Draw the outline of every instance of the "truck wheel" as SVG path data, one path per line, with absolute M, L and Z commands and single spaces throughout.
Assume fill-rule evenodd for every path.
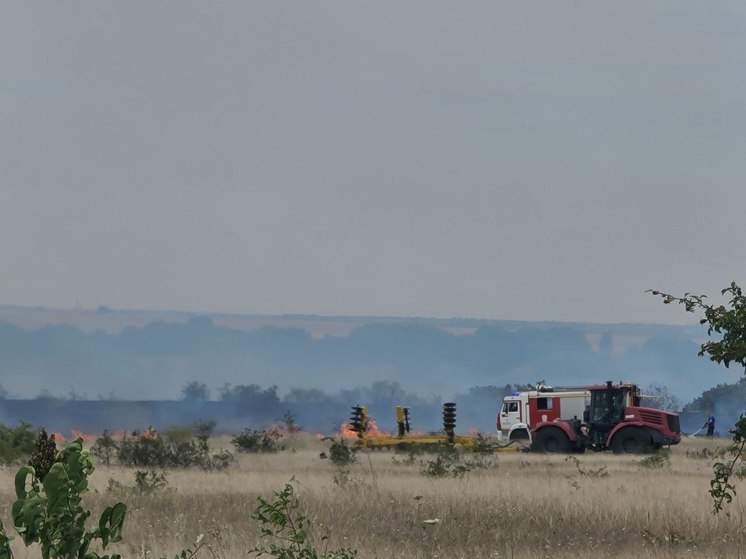
M 629 453 L 641 453 L 651 448 L 651 441 L 649 436 L 641 430 L 636 428 L 625 428 L 616 433 L 611 443 L 612 452 L 616 454 Z
M 534 447 L 537 451 L 545 453 L 569 453 L 572 446 L 568 437 L 563 431 L 557 428 L 550 427 L 541 429 L 537 434 L 534 441 Z

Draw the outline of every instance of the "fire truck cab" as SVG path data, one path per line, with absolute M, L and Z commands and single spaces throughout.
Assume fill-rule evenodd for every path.
M 590 393 L 587 389 L 565 388 L 555 388 L 541 384 L 534 390 L 515 392 L 504 397 L 502 406 L 497 415 L 497 431 L 500 439 L 509 441 L 530 440 L 530 433 L 534 426 L 541 422 L 550 422 L 562 419 L 578 419 L 583 417 L 583 413 L 590 401 Z

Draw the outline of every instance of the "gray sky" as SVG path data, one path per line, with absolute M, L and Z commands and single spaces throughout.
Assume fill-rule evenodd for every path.
M 306 313 L 599 321 L 694 322 L 694 318 L 643 293 L 647 288 L 714 293 L 734 280 L 745 284 L 744 225 L 746 158 L 746 6 L 741 2 L 668 1 L 506 2 L 343 1 L 271 2 L 181 0 L 172 2 L 2 2 L 0 18 L 0 304 L 173 309 L 260 313 Z

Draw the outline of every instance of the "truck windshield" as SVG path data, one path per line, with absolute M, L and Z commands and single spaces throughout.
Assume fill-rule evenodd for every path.
M 621 420 L 622 413 L 625 403 L 625 393 L 621 391 L 614 392 L 609 400 L 607 391 L 603 390 L 599 390 L 592 394 L 592 408 L 593 412 L 590 420 L 594 422 L 613 422 Z

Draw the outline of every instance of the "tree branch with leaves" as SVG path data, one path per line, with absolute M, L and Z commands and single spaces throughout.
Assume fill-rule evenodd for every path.
M 682 297 L 656 290 L 647 290 L 655 296 L 660 296 L 665 304 L 682 304 L 687 312 L 702 312 L 703 316 L 698 322 L 703 325 L 707 325 L 707 335 L 714 338 L 700 345 L 699 356 L 707 356 L 711 360 L 728 368 L 731 363 L 735 363 L 746 369 L 746 299 L 741 288 L 733 281 L 728 288 L 721 290 L 721 296 L 728 298 L 727 304 L 710 304 L 706 295 L 696 295 L 686 292 Z M 723 508 L 724 503 L 730 503 L 736 492 L 730 480 L 737 463 L 743 459 L 742 454 L 746 446 L 746 418 L 743 414 L 730 432 L 733 436 L 733 443 L 726 451 L 732 457 L 726 461 L 719 461 L 714 464 L 714 476 L 711 482 L 710 493 L 714 500 L 713 512 L 720 512 Z

